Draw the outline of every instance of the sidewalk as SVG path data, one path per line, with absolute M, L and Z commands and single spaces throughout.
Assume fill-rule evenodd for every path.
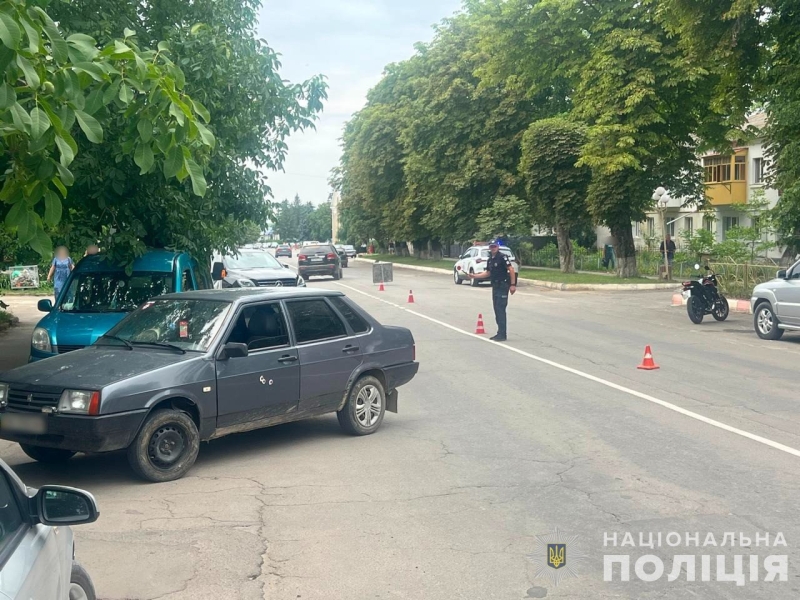
M 13 295 L 7 295 L 2 298 L 9 306 L 10 312 L 19 319 L 19 323 L 4 332 L 0 333 L 0 373 L 17 367 L 26 364 L 28 360 L 30 349 L 31 334 L 36 324 L 44 314 L 39 312 L 36 306 L 41 297 Z

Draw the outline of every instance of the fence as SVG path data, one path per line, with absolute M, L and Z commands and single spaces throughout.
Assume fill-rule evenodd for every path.
M 539 250 L 534 250 L 523 247 L 514 249 L 522 265 L 545 268 L 560 268 L 558 249 L 553 246 L 548 246 Z M 574 254 L 576 271 L 610 272 L 614 270 L 603 266 L 603 252 L 599 250 L 590 250 L 579 248 Z M 639 251 L 637 255 L 637 265 L 640 275 L 657 277 L 663 265 L 663 257 L 659 252 L 647 251 Z M 678 278 L 687 277 L 694 271 L 693 267 L 694 263 L 678 253 L 673 264 L 673 277 Z
M 720 276 L 720 285 L 724 294 L 733 298 L 750 299 L 754 286 L 775 278 L 778 267 L 771 265 L 763 265 L 727 263 L 710 263 L 710 267 Z

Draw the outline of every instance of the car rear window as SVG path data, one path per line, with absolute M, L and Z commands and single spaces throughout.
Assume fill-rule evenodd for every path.
M 323 245 L 316 245 L 310 246 L 303 247 L 301 251 L 304 253 L 313 254 L 322 252 L 323 253 L 335 253 L 335 249 L 331 246 Z
M 294 330 L 297 343 L 301 344 L 321 340 L 347 336 L 345 325 L 325 300 L 318 299 L 288 302 L 287 306 Z
M 341 297 L 328 298 L 335 307 L 343 316 L 355 333 L 362 333 L 368 331 L 370 327 L 368 323 L 357 313 L 355 309 L 351 306 Z

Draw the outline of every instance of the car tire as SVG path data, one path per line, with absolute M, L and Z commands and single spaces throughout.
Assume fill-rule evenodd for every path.
M 68 450 L 62 449 L 51 448 L 20 443 L 21 450 L 29 457 L 39 462 L 47 464 L 60 463 L 66 462 L 74 456 L 76 452 Z
M 784 330 L 778 327 L 779 321 L 776 316 L 772 307 L 769 302 L 763 302 L 755 308 L 754 315 L 754 327 L 757 334 L 761 339 L 768 340 L 778 340 L 784 335 Z
M 336 272 L 332 275 L 334 281 L 341 279 L 341 268 Z
M 87 571 L 77 562 L 73 562 L 70 581 L 69 600 L 96 600 L 97 597 L 93 583 Z
M 379 428 L 385 415 L 386 397 L 383 385 L 375 376 L 364 376 L 353 385 L 343 408 L 337 412 L 337 417 L 343 430 L 350 435 L 361 436 L 372 434 Z
M 453 272 L 454 276 L 454 283 L 457 285 L 461 285 L 463 284 L 463 280 L 459 277 L 458 272 L 455 268 Z
M 721 322 L 726 320 L 729 315 L 729 305 L 727 300 L 724 296 L 720 295 L 718 303 L 716 304 L 712 313 L 714 319 Z
M 471 287 L 475 287 L 475 288 L 479 287 L 480 283 L 480 280 L 476 279 L 470 279 L 470 283 Z M 474 270 L 470 268 L 470 274 L 474 274 Z
M 701 300 L 695 296 L 690 296 L 687 303 L 687 312 L 691 321 L 696 324 L 701 324 L 704 318 L 704 309 Z
M 128 461 L 133 471 L 142 478 L 151 482 L 163 482 L 177 480 L 184 476 L 195 463 L 199 450 L 199 433 L 193 420 L 187 413 L 172 409 L 152 411 L 127 451 Z

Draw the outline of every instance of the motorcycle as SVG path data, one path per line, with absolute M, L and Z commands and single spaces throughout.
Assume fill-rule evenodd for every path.
M 704 268 L 706 272 L 701 279 L 683 282 L 683 294 L 688 295 L 687 310 L 690 320 L 696 324 L 702 323 L 704 316 L 710 314 L 718 321 L 725 321 L 729 314 L 729 307 L 727 299 L 718 291 L 719 277 L 707 264 Z M 700 265 L 696 263 L 695 269 L 700 271 Z

